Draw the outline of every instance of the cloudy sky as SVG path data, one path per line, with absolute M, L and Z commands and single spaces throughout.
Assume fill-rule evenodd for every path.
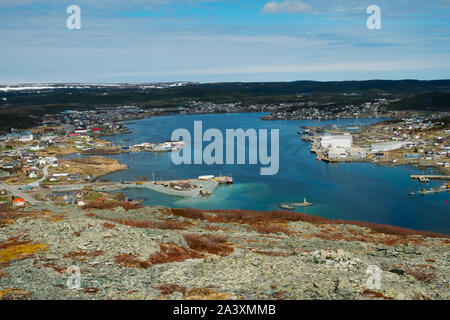
M 450 79 L 450 0 L 300 0 L 111 0 L 0 0 L 0 83 L 61 82 L 120 82 L 189 81 L 209 82 L 234 81 L 346 80 L 379 79 Z M 70 30 L 66 28 L 67 8 L 70 4 L 81 7 L 81 30 Z M 375 4 L 381 8 L 381 29 L 369 30 L 366 25 L 367 7 Z

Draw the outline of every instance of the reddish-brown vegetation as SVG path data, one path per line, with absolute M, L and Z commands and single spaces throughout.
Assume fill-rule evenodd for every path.
M 96 200 L 87 204 L 82 208 L 85 209 L 113 209 L 119 207 L 119 206 L 128 211 L 128 210 L 132 210 L 136 209 L 143 208 L 143 206 L 138 204 L 136 204 L 120 201 L 111 200 L 109 201 L 100 201 Z
M 9 211 L 5 211 L 1 212 L 0 210 L 0 219 L 14 219 L 18 217 L 18 216 L 15 212 L 11 211 L 7 210 Z
M 268 224 L 259 223 L 255 224 L 250 224 L 250 229 L 254 230 L 262 234 L 268 234 L 283 233 L 287 235 L 289 235 L 293 234 L 293 232 L 289 230 L 290 229 L 286 226 L 278 224 L 272 224 L 274 223 Z
M 227 228 L 220 227 L 212 225 L 202 225 L 201 228 L 206 230 L 213 231 L 219 231 L 219 230 L 228 232 L 232 232 L 234 231 Z
M 418 280 L 421 281 L 428 283 L 432 281 L 432 280 L 436 278 L 436 274 L 433 272 L 428 271 L 419 265 L 420 266 L 410 267 L 406 267 L 404 272 L 410 275 L 411 275 Z
M 7 249 L 7 248 L 19 245 L 22 245 L 31 243 L 31 241 L 29 240 L 22 241 L 18 241 L 19 237 L 13 237 L 1 243 L 0 244 L 0 249 Z
M 139 259 L 138 255 L 132 254 L 121 254 L 115 257 L 116 262 L 123 264 L 129 267 L 134 267 L 147 268 L 154 264 L 159 264 L 171 262 L 179 262 L 184 261 L 188 259 L 196 259 L 205 257 L 200 253 L 195 251 L 189 248 L 185 248 L 171 242 L 160 244 L 160 251 L 154 253 L 146 260 Z
M 171 262 L 179 262 L 184 261 L 188 259 L 196 259 L 205 257 L 200 253 L 199 253 L 194 250 L 187 248 L 182 247 L 174 243 L 169 242 L 160 244 L 160 251 L 153 254 L 149 257 L 148 261 L 153 264 L 157 264 Z
M 85 293 L 89 293 L 94 294 L 98 292 L 99 290 L 100 289 L 93 287 L 89 287 L 91 288 L 85 288 L 84 291 Z
M 110 220 L 120 224 L 140 228 L 156 229 L 167 230 L 186 230 L 188 223 L 184 223 L 173 221 L 169 219 L 166 219 L 159 221 L 137 220 L 127 219 L 110 219 Z
M 229 300 L 232 295 L 228 294 L 220 293 L 222 292 L 215 291 L 209 288 L 194 288 L 190 290 L 183 286 L 176 284 L 166 284 L 154 288 L 158 289 L 160 291 L 162 296 L 166 296 L 175 292 L 179 292 L 183 294 L 184 298 L 187 300 Z
M 82 250 L 78 250 L 80 251 L 71 251 L 64 255 L 65 258 L 71 258 L 76 260 L 85 261 L 87 257 L 96 257 L 104 254 L 104 251 L 98 250 L 97 250 L 90 252 Z
M 31 294 L 27 291 L 16 288 L 13 288 L 9 289 L 0 289 L 0 300 L 28 300 L 31 298 Z
M 111 229 L 115 228 L 115 225 L 107 222 L 106 221 L 103 225 L 103 227 L 107 229 Z
M 154 288 L 160 291 L 162 295 L 167 295 L 171 294 L 175 292 L 179 292 L 183 294 L 185 296 L 188 290 L 183 286 L 175 284 L 165 284 Z
M 236 223 L 268 223 L 301 221 L 310 223 L 316 225 L 351 225 L 368 228 L 374 233 L 378 233 L 405 237 L 410 236 L 436 237 L 450 239 L 450 236 L 426 231 L 420 231 L 404 228 L 386 225 L 364 222 L 344 220 L 338 220 L 328 219 L 312 215 L 309 215 L 297 212 L 273 211 L 267 212 L 262 212 L 247 210 L 204 210 L 188 208 L 182 209 L 170 209 L 171 214 L 193 219 L 203 220 L 207 220 L 211 222 Z
M 286 253 L 271 251 L 266 251 L 254 250 L 256 251 L 252 251 L 258 254 L 260 254 L 270 256 L 280 256 L 285 257 L 289 255 Z
M 413 300 L 433 300 L 430 297 L 420 293 L 415 293 L 412 297 Z
M 207 252 L 213 254 L 227 254 L 232 253 L 233 249 L 228 243 L 228 239 L 225 237 L 217 235 L 207 234 L 203 235 L 185 234 L 184 236 L 190 248 L 197 251 L 202 252 Z
M 58 265 L 51 263 L 45 263 L 47 264 L 43 264 L 43 266 L 52 268 L 53 269 L 57 272 L 61 274 L 65 273 L 67 269 L 67 267 L 56 266 Z
M 367 297 L 374 298 L 380 298 L 388 300 L 394 300 L 394 298 L 385 296 L 385 295 L 379 292 L 367 289 L 363 291 L 362 294 L 363 295 Z
M 147 268 L 151 266 L 151 263 L 147 261 L 139 259 L 137 255 L 133 254 L 119 254 L 119 255 L 115 257 L 115 261 L 119 263 L 123 264 L 128 267 L 134 267 Z

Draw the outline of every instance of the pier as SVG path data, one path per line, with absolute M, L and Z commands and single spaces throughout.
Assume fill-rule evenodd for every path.
M 450 176 L 448 175 L 410 175 L 411 179 L 415 179 L 420 181 L 421 182 L 425 182 L 425 181 L 434 179 L 435 180 L 450 180 Z
M 174 196 L 187 197 L 198 197 L 211 195 L 219 184 L 219 182 L 213 179 L 209 180 L 188 179 L 186 180 L 156 181 L 131 181 L 120 183 L 122 182 L 108 182 L 104 183 L 96 182 L 83 185 L 60 185 L 51 187 L 52 191 L 69 191 L 80 190 L 86 187 L 96 191 L 110 192 L 133 188 L 146 189 Z

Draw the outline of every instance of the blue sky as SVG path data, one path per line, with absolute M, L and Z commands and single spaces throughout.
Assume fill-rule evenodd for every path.
M 417 1 L 413 0 L 332 0 L 328 1 L 318 0 L 137 0 L 0 0 L 0 83 L 63 82 L 125 82 L 188 81 L 211 82 L 234 81 L 349 80 L 380 79 L 448 79 L 450 74 L 450 0 Z M 74 4 L 81 8 L 81 30 L 66 29 L 66 7 Z M 370 30 L 366 27 L 367 7 L 374 4 L 381 8 L 381 30 Z

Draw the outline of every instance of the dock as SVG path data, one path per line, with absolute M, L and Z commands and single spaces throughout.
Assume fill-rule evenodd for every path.
M 212 194 L 219 184 L 220 183 L 214 180 L 209 180 L 189 179 L 181 181 L 177 180 L 165 181 L 145 181 L 121 183 L 105 184 L 103 186 L 99 185 L 97 190 L 102 191 L 117 191 L 131 188 L 148 189 L 157 192 L 163 193 L 168 195 L 184 197 L 199 197 Z M 189 184 L 190 187 L 186 189 L 182 189 L 179 185 L 181 182 L 185 184 Z
M 419 180 L 419 181 L 424 182 L 428 179 L 429 180 L 433 180 L 431 179 L 438 180 L 450 180 L 450 176 L 448 175 L 410 175 L 411 179 Z
M 450 189 L 447 189 L 440 188 L 436 189 L 422 190 L 418 191 L 419 194 L 428 194 L 444 192 L 450 192 Z

